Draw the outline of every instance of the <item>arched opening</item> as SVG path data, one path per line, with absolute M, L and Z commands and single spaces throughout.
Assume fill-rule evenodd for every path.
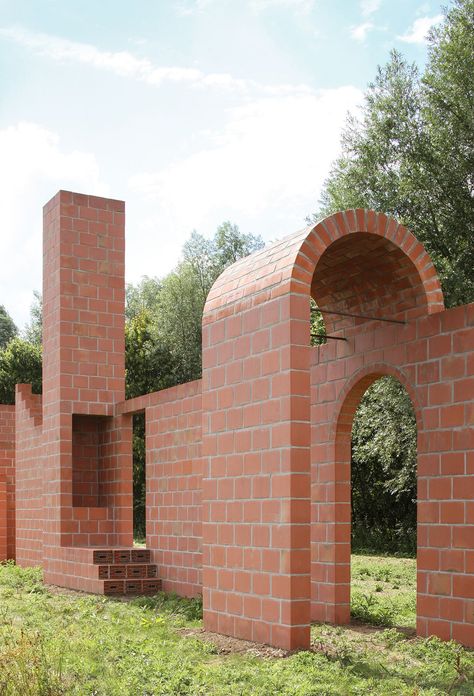
M 363 491 L 356 488 L 352 499 L 351 472 L 358 475 L 360 467 L 351 467 L 351 443 L 354 420 L 358 464 L 369 466 L 366 455 L 378 440 L 379 485 L 385 496 L 380 496 L 381 507 L 390 500 L 395 515 L 379 524 L 379 537 L 386 537 L 377 551 L 401 553 L 403 544 L 393 543 L 410 521 L 416 526 L 415 494 L 406 506 L 404 521 L 396 518 L 400 495 L 395 481 L 412 466 L 410 486 L 416 474 L 416 426 L 411 403 L 415 398 L 404 376 L 387 363 L 379 364 L 382 352 L 377 352 L 378 340 L 393 347 L 394 365 L 398 359 L 397 346 L 403 326 L 418 317 L 429 313 L 427 283 L 422 279 L 423 273 L 404 249 L 377 233 L 356 232 L 338 238 L 327 246 L 317 261 L 311 283 L 311 299 L 321 313 L 327 344 L 314 345 L 311 366 L 312 553 L 312 619 L 347 624 L 350 620 L 352 510 L 355 512 L 354 540 L 356 549 L 362 550 L 362 529 L 371 522 L 368 514 L 363 516 Z M 381 426 L 386 419 L 384 397 L 391 388 L 378 386 L 377 382 L 389 374 L 400 382 L 389 382 L 405 424 L 410 424 L 407 446 L 412 458 L 411 462 L 392 461 L 380 462 L 381 442 L 386 437 Z M 365 617 L 370 619 L 370 610 L 380 596 L 394 596 L 398 579 L 385 568 L 367 568 L 368 560 L 363 568 L 358 563 L 359 574 L 374 575 L 363 594 L 367 600 Z M 413 625 L 415 598 L 412 587 L 417 565 L 411 560 L 410 583 L 405 588 L 410 595 L 411 615 L 407 622 Z M 362 433 L 359 427 L 364 410 L 379 414 L 378 428 L 366 418 L 366 430 Z M 379 623 L 398 622 L 391 597 L 384 617 L 379 617 Z M 410 541 L 406 540 L 404 552 L 413 551 L 413 527 Z M 400 415 L 395 407 L 393 427 L 400 425 Z M 375 550 L 376 529 L 372 528 L 371 552 Z M 363 618 L 364 596 L 359 603 L 359 617 Z M 359 483 L 368 483 L 361 474 Z M 392 470 L 397 463 L 400 470 Z
M 375 380 L 363 394 L 353 416 L 351 434 L 351 617 L 375 625 L 416 627 L 416 515 L 417 431 L 416 416 L 407 390 L 394 376 L 384 376 Z
M 396 478 L 401 471 L 411 471 L 405 496 L 411 501 L 405 507 L 407 528 L 416 517 L 415 487 L 416 473 L 416 441 L 419 428 L 419 411 L 410 388 L 401 373 L 387 366 L 375 365 L 372 372 L 369 367 L 355 375 L 341 395 L 340 407 L 333 430 L 334 458 L 329 474 L 322 469 L 323 475 L 316 484 L 319 493 L 324 478 L 332 478 L 324 493 L 326 499 L 332 499 L 334 507 L 331 513 L 335 525 L 326 531 L 326 538 L 333 541 L 333 553 L 329 555 L 330 547 L 316 538 L 312 548 L 315 561 L 313 574 L 313 607 L 319 598 L 327 603 L 325 613 L 313 612 L 313 618 L 345 623 L 350 622 L 351 572 L 351 545 L 354 540 L 355 550 L 364 551 L 363 558 L 355 561 L 354 588 L 352 607 L 356 618 L 384 625 L 396 624 L 413 626 L 415 619 L 415 587 L 416 564 L 413 560 L 397 564 L 374 559 L 374 546 L 362 549 L 361 537 L 368 539 L 373 530 L 364 528 L 370 521 L 361 508 L 354 510 L 354 496 L 377 495 L 377 491 L 369 491 L 370 475 L 364 476 L 362 469 L 375 463 L 368 462 L 364 445 L 373 446 L 374 437 L 383 438 L 390 432 L 392 438 L 399 438 L 402 431 L 406 440 L 404 452 L 398 451 L 394 442 L 392 454 L 402 455 L 408 451 L 412 459 L 408 462 L 386 462 L 387 471 L 378 483 L 385 496 L 374 516 L 378 521 L 379 534 L 388 529 L 392 520 L 397 518 L 397 496 L 391 493 L 390 477 Z M 361 436 L 355 432 L 360 452 L 354 453 L 354 430 L 361 427 L 361 409 L 368 411 L 362 415 L 370 418 L 374 412 L 379 411 L 378 422 L 365 420 L 366 429 Z M 320 521 L 327 512 L 316 499 L 315 504 L 315 515 Z M 382 518 L 383 506 L 389 501 L 394 509 L 392 517 Z M 397 535 L 394 528 L 383 551 L 396 551 L 391 544 Z M 385 406 L 391 401 L 392 413 L 384 413 Z M 413 546 L 413 537 L 406 547 L 407 552 Z M 383 471 L 378 452 L 375 458 Z M 355 492 L 352 484 L 358 477 L 357 488 Z M 357 529 L 352 526 L 355 511 Z M 354 454 L 361 460 L 354 465 Z M 375 531 L 372 542 L 378 538 Z M 400 423 L 402 410 L 404 422 Z M 329 582 L 326 588 L 323 581 Z
M 388 239 L 377 234 L 358 232 L 340 238 L 330 244 L 318 261 L 311 284 L 311 297 L 322 315 L 327 334 L 336 338 L 354 336 L 380 322 L 402 323 L 427 313 L 426 289 L 414 263 L 401 249 Z

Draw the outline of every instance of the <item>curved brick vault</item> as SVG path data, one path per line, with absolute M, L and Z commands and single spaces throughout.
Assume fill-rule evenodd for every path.
M 310 619 L 345 623 L 349 618 L 350 568 L 350 442 L 352 419 L 362 394 L 377 377 L 395 375 L 411 395 L 418 422 L 418 633 L 456 639 L 474 647 L 474 304 L 445 311 L 437 274 L 421 243 L 394 220 L 372 211 L 350 210 L 332 216 L 234 264 L 219 277 L 208 296 L 203 319 L 203 380 L 124 401 L 124 202 L 61 191 L 44 208 L 44 394 L 36 397 L 28 385 L 18 385 L 16 407 L 0 406 L 0 558 L 16 555 L 19 565 L 43 565 L 48 582 L 83 590 L 110 593 L 154 592 L 159 586 L 188 596 L 202 592 L 206 628 L 287 648 L 308 647 Z M 132 500 L 131 415 L 146 413 L 147 550 L 132 549 Z M 309 346 L 309 296 L 316 300 L 331 338 L 325 345 Z

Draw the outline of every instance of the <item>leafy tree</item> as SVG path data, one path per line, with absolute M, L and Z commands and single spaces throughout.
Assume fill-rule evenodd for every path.
M 202 331 L 202 313 L 208 293 L 217 278 L 228 265 L 262 247 L 264 241 L 258 236 L 242 234 L 237 226 L 225 221 L 218 227 L 213 239 L 207 239 L 194 231 L 183 247 L 183 259 L 172 272 L 162 280 L 155 317 L 158 324 L 158 332 L 166 342 L 174 361 L 174 383 L 181 383 L 201 377 Z
M 43 309 L 42 296 L 40 292 L 34 291 L 33 293 L 34 297 L 33 302 L 30 308 L 30 322 L 25 326 L 24 336 L 25 340 L 35 345 L 42 345 L 43 314 Z
M 441 26 L 430 34 L 428 62 L 423 76 L 394 50 L 387 65 L 378 69 L 375 80 L 367 89 L 361 118 L 350 117 L 342 141 L 342 156 L 335 162 L 322 195 L 320 213 L 325 214 L 349 207 L 371 207 L 393 215 L 412 229 L 431 254 L 441 279 L 448 307 L 474 300 L 474 177 L 474 50 L 474 0 L 456 0 Z
M 127 322 L 145 310 L 152 319 L 155 315 L 159 302 L 159 296 L 161 289 L 161 282 L 156 278 L 151 278 L 145 275 L 137 285 L 128 284 L 126 288 L 126 293 L 125 316 Z
M 392 377 L 385 377 L 376 381 L 365 393 L 358 408 L 352 430 L 352 508 L 353 548 L 393 552 L 414 553 L 416 549 L 416 445 L 417 426 L 411 400 L 403 386 Z
M 15 385 L 18 383 L 32 383 L 32 388 L 34 393 L 41 393 L 42 385 L 42 366 L 41 347 L 30 343 L 23 339 L 16 337 L 12 339 L 4 350 L 0 352 L 0 403 L 9 404 L 13 404 L 15 400 Z
M 7 344 L 18 334 L 18 330 L 13 320 L 3 305 L 0 305 L 0 350 L 6 348 Z
M 125 340 L 126 398 L 132 398 L 139 395 L 165 388 L 173 383 L 171 357 L 167 348 L 152 332 L 152 321 L 150 309 L 146 307 L 146 299 L 151 297 L 150 289 L 154 285 L 147 279 L 141 283 L 141 288 L 131 295 L 136 307 L 142 307 L 126 322 Z M 134 526 L 135 534 L 139 537 L 145 537 L 145 502 L 146 492 L 145 469 L 145 421 L 144 414 L 136 414 L 134 418 L 133 427 L 133 478 Z M 139 300 L 143 292 L 144 301 Z

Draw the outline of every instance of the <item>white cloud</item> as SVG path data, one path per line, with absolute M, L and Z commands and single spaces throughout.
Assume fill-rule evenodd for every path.
M 128 51 L 113 52 L 100 50 L 96 46 L 41 33 L 34 33 L 22 28 L 14 27 L 0 27 L 0 35 L 53 60 L 61 62 L 66 61 L 85 64 L 96 69 L 108 71 L 122 77 L 136 80 L 157 87 L 167 83 L 175 83 L 196 88 L 216 88 L 222 90 L 232 90 L 241 93 L 247 93 L 255 90 L 264 91 L 270 94 L 300 91 L 308 91 L 308 87 L 279 84 L 266 86 L 252 80 L 236 78 L 227 73 L 205 73 L 198 69 L 172 66 L 158 66 L 145 58 L 139 58 Z
M 352 87 L 343 87 L 310 95 L 264 98 L 234 110 L 227 126 L 214 134 L 209 146 L 159 171 L 139 173 L 131 178 L 130 184 L 135 202 L 127 207 L 130 226 L 138 210 L 148 209 L 145 233 L 128 240 L 128 266 L 130 279 L 137 279 L 140 275 L 166 272 L 176 262 L 177 250 L 194 227 L 203 233 L 212 233 L 221 221 L 228 219 L 239 224 L 244 231 L 262 234 L 266 240 L 289 234 L 304 224 L 304 217 L 315 210 L 320 189 L 332 161 L 339 151 L 340 132 L 347 112 L 361 102 L 362 92 Z
M 379 8 L 381 4 L 381 0 L 360 0 L 360 8 L 361 12 L 364 17 L 368 17 L 375 13 Z
M 250 6 L 254 11 L 259 12 L 278 7 L 290 9 L 302 14 L 309 14 L 314 8 L 315 4 L 315 0 L 249 0 Z
M 357 41 L 362 42 L 366 39 L 368 33 L 374 28 L 374 24 L 371 22 L 365 22 L 361 24 L 353 27 L 352 27 L 350 32 L 353 39 Z
M 251 10 L 257 13 L 276 8 L 284 8 L 295 11 L 300 14 L 309 14 L 315 6 L 316 0 L 247 0 L 248 5 Z M 191 15 L 203 12 L 213 5 L 215 5 L 223 0 L 191 0 L 191 2 L 178 4 L 178 13 L 182 15 Z
M 433 17 L 429 17 L 427 16 L 416 19 L 410 28 L 402 35 L 397 36 L 397 39 L 406 43 L 422 44 L 426 42 L 427 35 L 432 27 L 443 20 L 443 15 L 440 14 Z
M 0 232 L 0 243 L 3 261 L 0 279 L 0 300 L 21 326 L 27 320 L 34 289 L 41 290 L 42 228 L 42 206 L 60 189 L 84 190 L 92 194 L 103 195 L 109 192 L 100 179 L 98 165 L 93 154 L 78 151 L 62 152 L 57 135 L 33 123 L 21 122 L 13 126 L 0 130 L 0 189 L 2 193 L 2 224 Z

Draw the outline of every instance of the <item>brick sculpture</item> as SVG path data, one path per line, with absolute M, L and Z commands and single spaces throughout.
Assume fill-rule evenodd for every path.
M 15 557 L 19 565 L 42 565 L 47 583 L 107 594 L 156 592 L 159 587 L 187 596 L 203 593 L 205 627 L 214 631 L 290 649 L 309 647 L 310 620 L 344 623 L 349 620 L 350 578 L 350 444 L 352 420 L 363 392 L 379 377 L 392 374 L 405 386 L 412 401 L 418 424 L 418 569 L 417 632 L 474 645 L 474 304 L 445 310 L 439 282 L 430 258 L 412 233 L 387 216 L 363 209 L 341 212 L 249 256 L 224 271 L 209 294 L 203 317 L 203 380 L 124 401 L 124 202 L 61 191 L 45 206 L 44 277 L 43 396 L 33 395 L 28 385 L 17 385 L 16 407 L 0 406 L 0 558 Z M 146 416 L 147 549 L 132 548 L 132 415 L 142 411 Z M 312 295 L 322 312 L 330 339 L 324 346 L 309 346 L 309 299 Z

